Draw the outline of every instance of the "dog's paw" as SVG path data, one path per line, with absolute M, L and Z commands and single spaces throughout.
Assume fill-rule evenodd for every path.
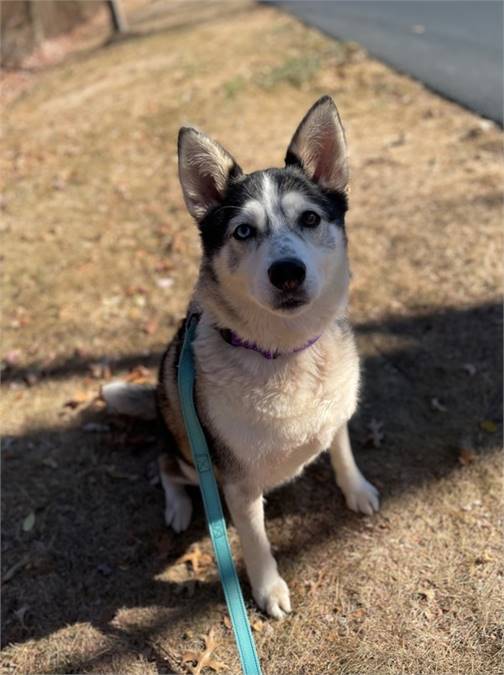
M 285 581 L 277 574 L 271 581 L 253 589 L 253 594 L 258 606 L 270 616 L 276 619 L 282 618 L 291 611 L 291 607 L 289 590 Z
M 348 508 L 356 512 L 359 512 L 367 515 L 371 515 L 379 510 L 379 491 L 361 475 L 360 475 L 348 483 L 340 486 L 344 494 Z
M 177 533 L 181 532 L 187 529 L 190 523 L 192 512 L 192 503 L 189 497 L 183 495 L 174 500 L 167 503 L 165 510 L 165 521 L 168 527 L 170 527 Z

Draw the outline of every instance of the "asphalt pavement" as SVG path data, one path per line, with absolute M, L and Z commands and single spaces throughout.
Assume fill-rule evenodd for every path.
M 307 0 L 289 1 L 280 0 L 274 4 L 281 6 L 307 23 L 337 38 L 358 42 L 371 54 L 400 71 L 415 77 L 440 94 L 499 123 L 503 124 L 503 2 L 499 0 L 402 0 L 398 1 L 374 0 Z

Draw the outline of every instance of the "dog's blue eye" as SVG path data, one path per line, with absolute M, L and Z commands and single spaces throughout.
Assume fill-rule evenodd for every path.
M 300 222 L 301 226 L 309 228 L 314 228 L 319 225 L 321 220 L 320 216 L 316 213 L 312 211 L 306 211 L 301 214 L 300 218 Z
M 241 240 L 249 239 L 255 235 L 255 229 L 250 226 L 246 224 L 239 224 L 235 229 L 233 233 L 234 238 Z

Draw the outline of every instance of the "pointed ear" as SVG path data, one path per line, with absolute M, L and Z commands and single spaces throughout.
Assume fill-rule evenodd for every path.
M 296 131 L 288 148 L 285 160 L 286 165 L 297 165 L 301 167 L 309 179 L 319 184 L 324 188 L 337 191 L 343 190 L 348 182 L 348 169 L 346 143 L 344 131 L 337 109 L 331 97 L 325 96 L 317 101 L 306 114 Z
M 179 133 L 178 142 L 179 177 L 187 207 L 192 216 L 199 222 L 203 219 L 210 209 L 218 205 L 223 199 L 229 180 L 243 172 L 232 157 L 224 148 L 204 134 L 193 128 L 182 128 Z

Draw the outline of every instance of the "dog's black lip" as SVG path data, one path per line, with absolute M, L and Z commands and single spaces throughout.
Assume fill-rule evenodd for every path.
M 287 298 L 277 304 L 277 309 L 295 309 L 307 303 L 307 300 L 303 298 Z

